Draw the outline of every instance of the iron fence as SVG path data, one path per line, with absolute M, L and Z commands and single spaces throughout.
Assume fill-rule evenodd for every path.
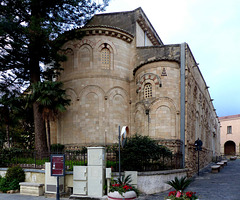
M 87 153 L 85 152 L 75 151 L 55 152 L 46 152 L 39 154 L 38 154 L 34 151 L 21 151 L 17 152 L 5 151 L 4 152 L 0 152 L 0 167 L 9 167 L 15 165 L 19 165 L 23 168 L 31 168 L 40 169 L 45 168 L 44 164 L 46 163 L 44 162 L 50 162 L 52 153 L 53 154 L 64 154 L 65 156 L 65 166 L 67 170 L 72 171 L 74 165 L 87 165 Z
M 135 163 L 128 164 L 123 162 L 121 164 L 121 171 L 143 171 L 141 172 L 148 171 L 159 171 L 163 170 L 180 169 L 182 168 L 182 154 L 178 153 L 169 155 L 161 154 L 158 158 L 139 161 Z M 118 172 L 119 170 L 119 156 L 117 151 L 111 151 L 111 150 L 106 152 L 107 158 L 107 167 L 111 167 L 113 172 Z
M 65 154 L 65 164 L 66 170 L 72 171 L 74 165 L 78 165 L 87 166 L 87 152 L 77 151 L 73 151 L 55 152 L 48 153 L 50 152 L 43 153 L 38 156 L 35 151 L 22 151 L 16 152 L 4 151 L 6 152 L 0 151 L 0 167 L 9 167 L 13 165 L 19 165 L 24 168 L 30 168 L 41 169 L 45 167 L 45 162 L 50 162 L 50 158 L 51 154 Z M 145 171 L 156 171 L 173 169 L 177 169 L 181 168 L 182 160 L 182 154 L 175 154 L 167 155 L 161 154 L 158 158 L 141 161 L 134 163 L 131 165 L 121 163 L 121 167 L 122 171 L 128 170 Z M 118 151 L 110 149 L 106 149 L 106 168 L 112 168 L 112 172 L 119 172 L 119 160 Z

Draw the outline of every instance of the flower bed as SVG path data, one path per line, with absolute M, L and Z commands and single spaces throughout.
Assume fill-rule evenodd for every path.
M 197 194 L 196 196 L 196 192 L 188 191 L 189 192 L 174 191 L 170 191 L 168 195 L 165 199 L 168 200 L 199 200 Z

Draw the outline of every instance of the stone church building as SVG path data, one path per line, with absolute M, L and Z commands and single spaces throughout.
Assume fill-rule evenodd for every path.
M 97 14 L 83 28 L 75 30 L 80 36 L 84 32 L 84 37 L 66 42 L 63 47 L 63 53 L 69 58 L 61 65 L 64 69 L 59 78 L 63 83 L 71 102 L 68 110 L 59 117 L 51 137 L 52 143 L 60 143 L 69 148 L 84 146 L 109 145 L 118 142 L 118 127 L 126 125 L 130 128 L 130 135 L 137 134 L 149 136 L 176 152 L 182 152 L 185 158 L 186 167 L 195 168 L 196 153 L 194 149 L 194 143 L 198 138 L 203 141 L 202 162 L 202 166 L 210 162 L 213 156 L 219 155 L 220 149 L 219 121 L 217 116 L 205 81 L 187 43 L 169 45 L 165 45 L 160 38 L 141 8 L 138 8 L 132 11 L 103 14 Z

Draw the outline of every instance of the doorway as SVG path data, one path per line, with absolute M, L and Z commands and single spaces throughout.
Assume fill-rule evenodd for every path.
M 235 142 L 231 141 L 227 141 L 224 145 L 224 154 L 227 155 L 235 155 L 236 153 L 236 146 Z

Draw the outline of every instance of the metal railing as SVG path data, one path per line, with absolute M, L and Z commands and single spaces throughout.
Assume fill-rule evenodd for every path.
M 4 151 L 6 152 L 0 151 L 0 167 L 9 167 L 13 165 L 19 165 L 24 168 L 30 168 L 41 169 L 45 167 L 45 162 L 50 162 L 50 154 L 65 154 L 65 164 L 66 170 L 72 171 L 74 165 L 78 165 L 87 166 L 87 153 L 85 152 L 77 151 L 73 151 L 55 152 L 48 153 L 48 152 L 37 155 L 35 151 L 22 151 L 16 152 Z M 182 154 L 177 154 L 167 155 L 163 154 L 158 157 L 159 158 L 140 161 L 136 163 L 127 164 L 121 163 L 121 170 L 151 171 L 156 171 L 174 169 L 180 169 L 182 161 Z M 119 162 L 118 153 L 116 150 L 112 150 L 106 149 L 106 168 L 112 168 L 112 172 L 118 172 L 119 168 Z
M 176 153 L 177 154 L 167 155 L 163 154 L 159 156 L 159 157 L 155 159 L 143 160 L 136 163 L 133 162 L 129 164 L 127 163 L 122 162 L 121 165 L 121 171 L 143 171 L 141 172 L 148 171 L 159 171 L 163 170 L 180 169 L 182 168 L 182 154 Z M 107 162 L 107 167 L 111 167 L 113 172 L 118 172 L 119 170 L 119 159 L 118 152 L 108 151 L 106 152 Z
M 31 168 L 40 169 L 45 168 L 44 164 L 46 163 L 44 162 L 50 162 L 50 158 L 51 154 L 64 154 L 65 156 L 65 165 L 66 169 L 71 171 L 72 170 L 74 165 L 87 165 L 87 153 L 78 151 L 74 151 L 56 152 L 47 152 L 39 154 L 38 154 L 34 151 L 21 151 L 17 152 L 5 151 L 4 152 L 0 152 L 0 167 L 9 167 L 15 165 L 19 165 L 24 168 Z

